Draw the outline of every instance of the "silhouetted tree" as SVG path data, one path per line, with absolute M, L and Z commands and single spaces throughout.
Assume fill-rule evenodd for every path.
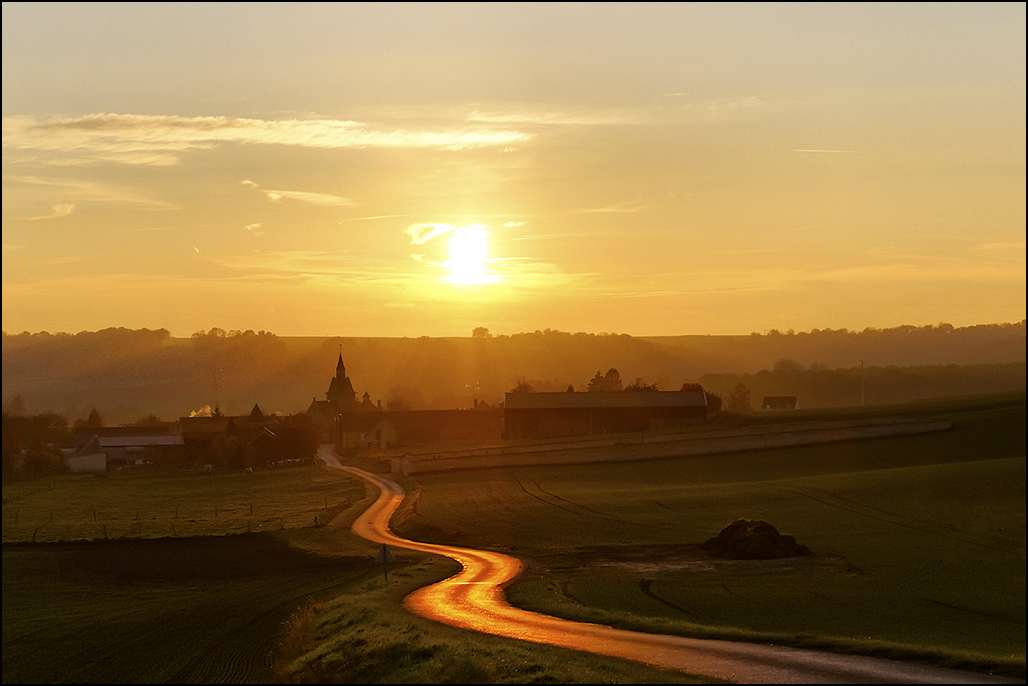
M 5 410 L 8 414 L 20 416 L 26 414 L 26 409 L 23 396 L 19 393 L 16 393 L 12 398 Z
M 588 388 L 588 392 L 618 392 L 623 390 L 622 382 L 619 371 L 615 368 L 611 368 L 603 375 L 598 371 L 589 383 Z
M 509 392 L 514 393 L 530 393 L 534 392 L 534 387 L 530 384 L 523 380 L 517 382 L 517 385 Z
M 733 389 L 728 401 L 728 410 L 734 412 L 748 412 L 752 410 L 750 398 L 750 390 L 740 382 Z
M 708 410 L 708 414 L 720 412 L 723 403 L 722 399 L 719 395 L 709 392 L 704 391 Z
M 104 421 L 97 409 L 93 407 L 87 418 L 76 420 L 75 425 L 74 423 L 75 428 L 100 428 L 104 426 Z
M 386 409 L 392 411 L 408 411 L 412 409 L 408 403 L 401 398 L 393 397 L 386 401 Z
M 23 468 L 29 478 L 37 478 L 62 473 L 68 471 L 59 448 L 52 446 L 38 446 L 25 451 Z
M 72 443 L 67 420 L 64 416 L 52 411 L 48 411 L 39 415 L 28 416 L 12 415 L 6 412 L 3 415 L 3 476 L 16 476 L 20 473 L 30 477 L 36 477 L 59 473 L 66 470 L 59 448 Z
M 640 391 L 659 391 L 658 383 L 647 384 L 638 376 L 635 381 L 627 386 L 622 390 L 635 392 Z
M 480 338 L 484 339 L 493 337 L 491 333 L 490 333 L 488 328 L 482 327 L 475 327 L 472 332 L 472 338 Z

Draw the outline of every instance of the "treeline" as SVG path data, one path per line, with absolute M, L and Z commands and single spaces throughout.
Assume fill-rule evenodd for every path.
M 700 377 L 699 382 L 707 392 L 717 394 L 727 402 L 739 386 L 748 391 L 750 409 L 760 410 L 765 396 L 796 396 L 800 408 L 818 408 L 899 403 L 929 398 L 1025 391 L 1025 362 L 1016 362 L 979 365 L 942 365 L 907 367 L 880 367 L 874 366 L 828 369 L 821 365 L 814 365 L 806 369 L 792 360 L 783 359 L 770 370 L 762 370 L 754 374 L 707 374 Z
M 226 414 L 245 414 L 257 403 L 264 412 L 288 415 L 304 411 L 314 399 L 323 400 L 340 354 L 359 398 L 367 391 L 374 402 L 395 402 L 412 409 L 470 408 L 479 400 L 498 407 L 505 393 L 523 382 L 537 391 L 585 390 L 598 371 L 616 368 L 629 385 L 638 379 L 661 390 L 678 390 L 685 383 L 702 383 L 705 389 L 724 395 L 732 389 L 726 378 L 749 385 L 757 403 L 762 395 L 798 395 L 804 407 L 860 403 L 851 379 L 863 362 L 866 402 L 891 402 L 900 391 L 884 391 L 900 369 L 913 368 L 900 383 L 908 394 L 963 394 L 1024 388 L 1025 323 L 993 324 L 959 328 L 946 324 L 851 331 L 770 332 L 743 336 L 680 336 L 647 338 L 618 334 L 569 333 L 551 329 L 497 336 L 481 327 L 462 338 L 281 337 L 267 331 L 209 329 L 186 338 L 174 338 L 165 330 L 111 328 L 95 332 L 3 334 L 3 403 L 20 394 L 29 413 L 56 410 L 75 422 L 97 407 L 109 424 L 128 423 L 150 413 L 168 421 L 216 405 Z M 784 371 L 775 366 L 785 359 L 803 373 L 786 384 Z M 970 368 L 960 374 L 948 369 L 955 365 Z M 938 373 L 915 370 L 939 366 Z M 988 367 L 1020 362 L 1019 367 Z

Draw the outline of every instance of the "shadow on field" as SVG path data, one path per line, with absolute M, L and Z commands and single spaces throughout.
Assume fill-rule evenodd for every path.
M 5 549 L 46 552 L 56 555 L 62 578 L 77 574 L 97 576 L 119 582 L 159 581 L 172 582 L 203 580 L 229 580 L 283 573 L 311 573 L 374 568 L 374 561 L 369 557 L 327 557 L 299 550 L 286 541 L 265 532 L 218 537 L 147 539 L 119 539 L 110 541 L 36 545 L 5 545 Z

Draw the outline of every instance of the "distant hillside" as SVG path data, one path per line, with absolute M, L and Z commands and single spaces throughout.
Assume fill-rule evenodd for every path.
M 753 384 L 754 400 L 762 392 L 803 394 L 807 407 L 860 402 L 851 380 L 864 364 L 863 378 L 898 384 L 914 388 L 889 368 L 925 368 L 942 365 L 977 366 L 958 373 L 952 370 L 943 382 L 922 369 L 915 396 L 1021 390 L 1025 388 L 1025 322 L 956 328 L 946 325 L 859 331 L 831 330 L 739 336 L 693 336 L 640 338 L 627 335 L 572 333 L 551 330 L 491 336 L 484 329 L 467 338 L 283 338 L 267 332 L 225 332 L 217 329 L 185 339 L 171 337 L 167 331 L 112 329 L 74 334 L 3 334 L 3 399 L 5 410 L 16 393 L 21 395 L 27 412 L 58 411 L 73 421 L 97 407 L 108 424 L 131 422 L 151 413 L 168 420 L 217 404 L 227 414 L 248 413 L 255 403 L 266 413 L 289 414 L 306 410 L 312 399 L 323 400 L 340 352 L 358 396 L 368 393 L 375 402 L 401 401 L 409 409 L 471 407 L 476 399 L 498 406 L 504 393 L 523 381 L 539 391 L 585 390 L 594 374 L 616 368 L 626 385 L 639 378 L 664 390 L 677 390 L 685 382 L 700 382 L 713 392 L 725 394 L 740 380 Z M 814 379 L 820 374 L 824 383 L 849 389 L 821 393 Z M 868 402 L 888 402 L 883 393 Z

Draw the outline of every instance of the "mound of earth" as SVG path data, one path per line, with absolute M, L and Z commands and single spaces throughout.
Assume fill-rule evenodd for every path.
M 811 552 L 807 546 L 797 543 L 795 537 L 781 535 L 775 527 L 766 521 L 758 520 L 741 519 L 733 522 L 726 527 L 714 538 L 709 539 L 700 547 L 716 558 L 732 560 L 756 560 L 775 559 L 810 555 Z

